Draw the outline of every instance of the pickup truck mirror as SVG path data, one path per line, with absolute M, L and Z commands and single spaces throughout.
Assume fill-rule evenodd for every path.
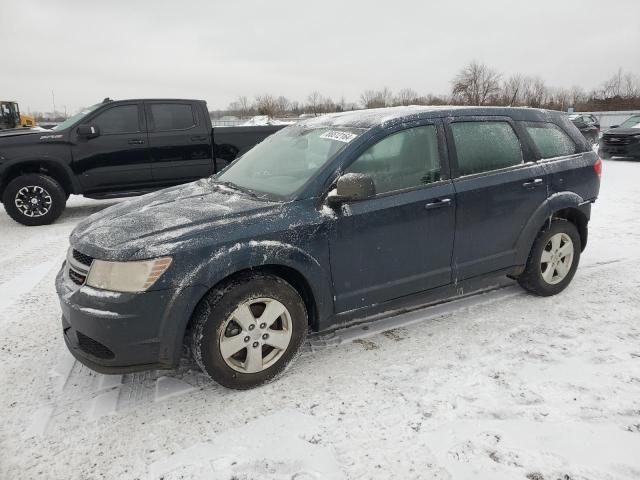
M 95 125 L 79 125 L 77 128 L 77 134 L 82 137 L 84 137 L 88 139 L 98 137 L 100 133 L 99 127 Z
M 327 197 L 328 203 L 332 205 L 338 205 L 345 202 L 363 200 L 375 196 L 375 186 L 372 178 L 369 174 L 355 173 L 348 173 L 341 176 L 337 181 L 335 194 Z

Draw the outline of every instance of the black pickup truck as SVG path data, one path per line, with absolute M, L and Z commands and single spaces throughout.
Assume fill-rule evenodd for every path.
M 113 101 L 106 99 L 70 118 L 52 130 L 30 129 L 7 130 L 0 133 L 0 197 L 8 214 L 16 221 L 29 226 L 49 224 L 61 214 L 70 194 L 78 194 L 97 199 L 138 195 L 162 188 L 192 181 L 216 173 L 237 157 L 283 126 L 212 127 L 205 101 L 178 99 L 144 99 Z

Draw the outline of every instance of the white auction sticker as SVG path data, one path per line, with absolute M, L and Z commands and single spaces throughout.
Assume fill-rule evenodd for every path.
M 334 140 L 342 142 L 347 143 L 353 140 L 358 135 L 353 133 L 344 131 L 334 131 L 330 130 L 319 136 L 319 138 Z

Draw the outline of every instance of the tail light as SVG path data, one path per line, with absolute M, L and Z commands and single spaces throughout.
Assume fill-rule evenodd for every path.
M 598 158 L 594 164 L 593 167 L 595 172 L 599 178 L 601 178 L 602 170 L 602 162 L 601 158 Z

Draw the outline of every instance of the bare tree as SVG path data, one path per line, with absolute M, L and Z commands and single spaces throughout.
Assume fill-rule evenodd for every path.
M 546 102 L 548 98 L 548 89 L 545 84 L 543 80 L 539 77 L 535 77 L 530 79 L 529 80 L 529 84 L 527 89 L 527 93 L 526 104 L 531 107 L 539 108 L 543 106 Z
M 392 92 L 388 87 L 384 87 L 383 89 L 375 91 L 373 90 L 367 90 L 361 94 L 361 102 L 364 108 L 370 109 L 371 108 L 380 108 L 392 105 Z
M 410 88 L 402 88 L 398 93 L 394 100 L 394 104 L 399 105 L 406 106 L 420 103 L 420 99 L 418 93 L 414 90 Z
M 283 115 L 287 113 L 290 107 L 291 103 L 287 98 L 283 96 L 279 96 L 276 100 L 276 104 L 277 112 L 278 115 Z
M 513 74 L 502 84 L 502 102 L 504 105 L 513 106 L 522 105 L 523 101 L 522 100 L 524 95 L 525 79 L 521 74 Z
M 629 98 L 640 97 L 640 77 L 629 72 L 624 75 L 622 80 L 621 93 L 624 98 Z
M 277 101 L 273 95 L 269 94 L 263 94 L 255 97 L 255 107 L 259 115 L 266 115 L 271 118 L 275 116 L 278 110 L 278 106 Z
M 496 96 L 500 91 L 500 73 L 484 64 L 474 61 L 465 67 L 457 74 L 452 83 L 452 93 L 454 97 L 460 99 L 464 103 L 474 105 L 486 105 L 492 97 Z
M 575 109 L 587 100 L 587 96 L 583 88 L 579 86 L 572 86 L 570 90 L 570 102 L 571 106 Z
M 623 73 L 622 68 L 619 68 L 617 72 L 605 82 L 602 87 L 603 96 L 606 98 L 620 97 L 622 96 L 623 80 Z
M 321 111 L 322 95 L 318 91 L 314 91 L 308 95 L 307 100 L 307 109 L 316 116 Z
M 241 118 L 244 118 L 248 116 L 251 109 L 251 105 L 249 99 L 245 96 L 238 96 L 238 97 L 235 103 L 238 105 L 238 112 Z

